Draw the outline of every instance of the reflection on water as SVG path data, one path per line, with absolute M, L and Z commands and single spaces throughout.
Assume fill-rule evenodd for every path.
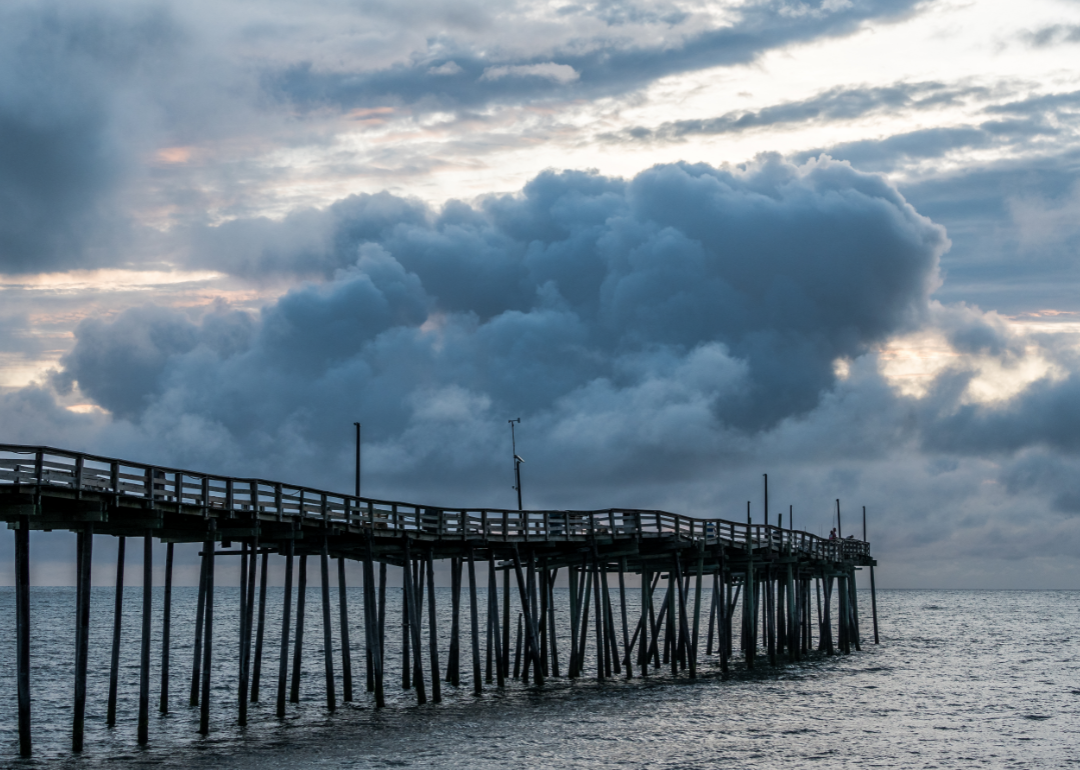
M 715 658 L 707 658 L 697 682 L 660 673 L 630 681 L 550 680 L 541 690 L 515 683 L 502 692 L 486 685 L 483 697 L 472 696 L 470 647 L 463 638 L 461 688 L 443 685 L 443 704 L 417 707 L 412 692 L 400 690 L 399 606 L 390 603 L 387 621 L 387 708 L 376 712 L 364 687 L 360 590 L 350 593 L 356 702 L 328 714 L 323 689 L 321 609 L 317 588 L 308 595 L 302 700 L 281 723 L 274 716 L 279 636 L 280 588 L 270 594 L 261 704 L 252 705 L 247 729 L 236 727 L 237 589 L 219 588 L 215 609 L 214 730 L 207 739 L 197 735 L 198 712 L 188 706 L 195 589 L 175 589 L 171 677 L 172 713 L 151 719 L 151 745 L 143 750 L 135 746 L 140 588 L 127 589 L 118 727 L 104 728 L 112 618 L 112 589 L 94 589 L 86 751 L 81 758 L 70 755 L 71 683 L 73 678 L 74 590 L 58 588 L 33 588 L 33 694 L 35 758 L 18 761 L 15 726 L 14 623 L 4 620 L 0 658 L 0 766 L 106 768 L 130 766 L 244 768 L 375 767 L 502 768 L 506 767 L 695 768 L 726 764 L 735 767 L 1073 767 L 1080 728 L 1080 634 L 1076 634 L 1079 592 L 880 591 L 883 645 L 864 644 L 864 652 L 749 673 L 737 668 L 726 682 L 719 677 Z M 0 618 L 13 618 L 13 589 L 0 589 Z M 442 629 L 448 631 L 449 590 L 438 589 Z M 151 703 L 156 709 L 159 660 L 155 659 Z M 441 665 L 445 669 L 447 637 L 440 640 Z M 570 640 L 558 640 L 565 660 Z M 461 625 L 469 628 L 467 599 Z

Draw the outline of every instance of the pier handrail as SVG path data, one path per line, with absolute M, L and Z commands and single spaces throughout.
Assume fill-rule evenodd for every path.
M 255 514 L 265 519 L 318 521 L 326 526 L 359 527 L 384 535 L 396 533 L 448 539 L 564 541 L 597 536 L 617 538 L 672 536 L 706 544 L 735 544 L 838 561 L 870 556 L 869 543 L 855 539 L 831 540 L 804 531 L 718 519 L 702 519 L 664 511 L 615 508 L 599 510 L 525 510 L 443 507 L 361 497 L 256 478 L 222 476 L 42 446 L 0 444 L 0 486 L 68 488 L 79 498 L 84 493 L 167 502 L 202 509 L 204 517 Z

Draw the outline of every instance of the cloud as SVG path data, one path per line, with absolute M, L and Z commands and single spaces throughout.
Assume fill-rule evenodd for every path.
M 100 77 L 119 73 L 141 56 L 140 44 L 168 46 L 169 26 L 158 14 L 149 11 L 134 19 L 116 19 L 96 12 L 46 6 L 39 11 L 13 4 L 0 12 L 0 271 L 15 274 L 90 263 L 90 246 L 106 244 L 123 227 L 115 196 L 132 160 L 114 132 L 111 95 Z
M 1029 45 L 1039 48 L 1066 43 L 1073 43 L 1080 42 L 1080 25 L 1055 24 L 1046 26 L 1034 31 L 1025 32 L 1021 34 L 1021 39 Z
M 666 122 L 652 129 L 640 126 L 628 128 L 608 137 L 613 139 L 634 140 L 674 141 L 690 136 L 735 133 L 766 127 L 791 125 L 804 126 L 809 122 L 834 122 L 852 120 L 882 112 L 893 114 L 906 110 L 928 110 L 964 102 L 969 97 L 987 96 L 987 89 L 976 87 L 951 87 L 938 82 L 902 83 L 881 87 L 840 87 L 829 89 L 808 99 L 777 104 L 754 111 L 731 111 L 717 117 L 700 119 L 688 119 Z
M 748 63 L 766 52 L 797 43 L 850 34 L 870 20 L 895 20 L 915 12 L 917 0 L 863 0 L 790 3 L 782 0 L 766 0 L 728 9 L 723 24 L 704 14 L 672 10 L 666 14 L 635 7 L 615 11 L 607 6 L 567 6 L 535 28 L 536 34 L 517 37 L 541 42 L 523 50 L 506 40 L 493 47 L 490 41 L 443 36 L 439 46 L 415 50 L 391 64 L 378 67 L 325 67 L 303 60 L 268 68 L 262 79 L 266 92 L 302 111 L 402 103 L 416 110 L 466 110 L 498 103 L 525 103 L 538 99 L 613 96 L 637 90 L 660 78 L 689 71 Z M 452 61 L 461 72 L 433 83 L 428 74 Z M 504 72 L 535 76 L 527 78 L 485 77 L 486 71 Z M 548 70 L 556 60 L 560 69 Z
M 568 84 L 579 79 L 580 75 L 572 66 L 551 62 L 526 65 L 509 65 L 495 66 L 486 68 L 479 80 L 497 80 L 509 77 L 515 78 L 530 77 L 536 77 L 550 80 L 560 84 Z
M 551 441 L 547 463 L 588 468 L 599 451 L 611 476 L 686 474 L 723 445 L 812 412 L 837 384 L 835 361 L 859 357 L 897 331 L 923 323 L 946 239 L 941 229 L 917 214 L 887 181 L 825 158 L 796 167 L 769 155 L 743 170 L 687 164 L 657 166 L 628 181 L 581 172 L 543 173 L 516 195 L 485 197 L 474 206 L 453 202 L 438 212 L 388 195 L 345 200 L 327 211 L 298 217 L 317 238 L 297 240 L 295 221 L 251 223 L 265 243 L 291 244 L 292 253 L 240 254 L 232 268 L 244 271 L 310 266 L 324 278 L 298 286 L 262 310 L 257 318 L 216 310 L 201 318 L 156 307 L 127 311 L 111 321 L 85 321 L 54 382 L 80 392 L 162 443 L 179 460 L 205 459 L 208 445 L 228 454 L 303 466 L 325 478 L 335 466 L 333 437 L 344 415 L 362 415 L 366 436 L 378 446 L 369 462 L 392 478 L 432 464 L 457 471 L 459 482 L 487 473 L 490 446 L 498 441 L 505 415 L 520 416 Z M 243 222 L 219 228 L 233 233 Z
M 432 67 L 428 70 L 428 74 L 432 75 L 445 76 L 457 75 L 465 71 L 453 61 L 448 61 L 441 65 Z

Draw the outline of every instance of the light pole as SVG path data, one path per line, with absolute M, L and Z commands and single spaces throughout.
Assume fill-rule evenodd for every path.
M 359 499 L 361 491 L 361 422 L 355 422 L 354 424 L 356 431 L 355 466 L 355 496 Z
M 512 448 L 514 464 L 515 480 L 515 486 L 513 487 L 517 493 L 518 511 L 523 510 L 522 503 L 522 493 L 521 486 L 520 465 L 524 462 L 516 452 L 516 446 L 515 423 L 520 425 L 520 418 L 516 418 L 508 420 L 511 428 L 512 438 Z

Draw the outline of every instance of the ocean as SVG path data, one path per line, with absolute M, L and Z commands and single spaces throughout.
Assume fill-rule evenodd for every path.
M 747 671 L 737 659 L 729 678 L 720 677 L 718 658 L 703 656 L 697 680 L 661 672 L 597 683 L 590 666 L 581 680 L 549 679 L 541 689 L 514 681 L 501 691 L 486 684 L 481 698 L 472 694 L 472 665 L 467 633 L 463 636 L 461 687 L 442 686 L 443 703 L 416 706 L 414 692 L 401 690 L 398 589 L 388 589 L 386 708 L 377 711 L 364 687 L 362 591 L 349 590 L 355 701 L 329 713 L 325 704 L 320 591 L 308 589 L 301 702 L 280 722 L 274 712 L 278 660 L 281 589 L 270 589 L 261 703 L 251 705 L 246 729 L 236 726 L 237 588 L 217 588 L 215 604 L 215 654 L 212 731 L 205 739 L 198 734 L 198 710 L 188 706 L 196 589 L 174 588 L 170 714 L 157 714 L 160 638 L 153 642 L 150 743 L 145 749 L 135 743 L 141 588 L 127 588 L 117 726 L 105 728 L 113 596 L 111 587 L 93 588 L 86 748 L 80 757 L 70 753 L 73 669 L 74 589 L 32 588 L 32 677 L 34 757 L 18 759 L 14 665 L 14 589 L 0 588 L 0 766 L 18 768 L 228 768 L 259 770 L 318 768 L 831 768 L 1076 767 L 1080 759 L 1080 591 L 879 590 L 880 645 L 873 644 L 868 591 L 860 591 L 863 651 L 849 656 L 814 655 L 804 662 Z M 448 632 L 449 589 L 437 589 L 441 629 Z M 160 634 L 161 588 L 154 589 L 154 633 Z M 341 699 L 340 651 L 335 649 L 336 692 Z M 440 640 L 440 665 L 445 673 L 448 638 Z M 558 610 L 565 614 L 566 592 L 556 589 Z M 468 630 L 467 590 L 463 595 L 463 632 Z M 569 640 L 559 639 L 564 669 Z M 337 597 L 333 591 L 336 641 Z

